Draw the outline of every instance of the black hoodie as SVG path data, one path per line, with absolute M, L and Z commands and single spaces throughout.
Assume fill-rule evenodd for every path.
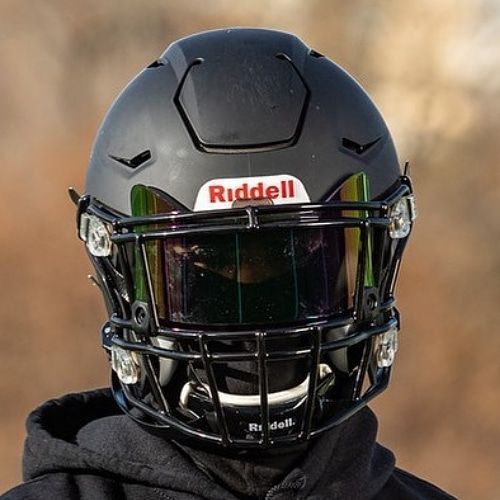
M 150 434 L 120 412 L 115 405 L 109 390 L 98 390 L 86 393 L 69 395 L 57 400 L 48 401 L 29 416 L 27 424 L 28 434 L 23 462 L 25 483 L 2 495 L 2 500 L 27 499 L 99 499 L 228 500 L 256 498 L 279 500 L 305 499 L 316 500 L 328 499 L 425 500 L 453 498 L 434 486 L 394 467 L 394 454 L 376 443 L 377 419 L 369 409 L 363 409 L 343 424 L 319 439 L 291 465 L 290 460 L 262 459 L 255 458 L 238 460 L 221 457 L 210 453 L 181 448 L 170 441 Z

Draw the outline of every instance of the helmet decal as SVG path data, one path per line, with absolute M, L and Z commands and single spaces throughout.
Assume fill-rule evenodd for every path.
M 197 194 L 194 211 L 221 209 L 237 207 L 246 204 L 258 204 L 275 205 L 297 203 L 306 203 L 311 200 L 302 182 L 293 175 L 280 175 L 215 179 L 207 182 L 201 187 Z

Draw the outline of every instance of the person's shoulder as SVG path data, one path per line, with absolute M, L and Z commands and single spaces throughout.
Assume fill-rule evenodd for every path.
M 63 472 L 54 472 L 44 474 L 19 485 L 10 490 L 0 497 L 3 500 L 45 500 L 48 498 L 63 498 L 68 500 L 87 499 L 114 498 L 113 493 L 116 495 L 118 489 L 122 489 L 113 480 L 103 477 L 90 474 L 83 474 Z
M 375 498 L 374 500 L 400 499 L 411 500 L 457 500 L 455 497 L 439 488 L 431 483 L 420 478 L 408 472 L 396 467 L 384 487 Z
M 186 493 L 135 483 L 123 482 L 115 478 L 107 477 L 85 473 L 77 474 L 62 472 L 56 472 L 43 475 L 19 485 L 0 496 L 0 500 L 45 500 L 49 498 L 72 500 L 103 500 L 113 498 L 151 500 L 194 500 L 200 497 Z
M 73 494 L 70 485 L 70 481 L 67 480 L 67 474 L 58 473 L 54 474 L 47 474 L 40 476 L 18 485 L 4 493 L 0 498 L 2 500 L 40 500 L 52 497 L 57 498 L 68 498 L 69 500 L 79 498 Z

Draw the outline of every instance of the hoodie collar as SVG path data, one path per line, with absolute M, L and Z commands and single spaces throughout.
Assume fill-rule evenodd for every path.
M 260 497 L 273 500 L 314 497 L 319 499 L 372 498 L 384 485 L 394 469 L 394 455 L 376 443 L 377 422 L 373 413 L 366 407 L 338 427 L 320 436 L 304 453 L 277 460 L 256 459 L 238 460 L 185 448 L 183 452 L 170 441 L 149 433 L 119 411 L 108 389 L 104 389 L 78 394 L 70 394 L 58 400 L 48 401 L 29 416 L 27 424 L 28 436 L 25 446 L 24 467 L 24 479 L 29 480 L 50 472 L 92 471 L 101 475 L 111 474 L 123 481 L 140 482 L 157 487 L 193 493 L 204 499 L 231 500 L 238 498 Z M 206 473 L 200 475 L 200 468 Z
M 319 499 L 372 498 L 381 490 L 394 470 L 395 456 L 388 450 L 376 443 L 377 425 L 376 417 L 370 409 L 364 408 L 339 426 L 324 434 L 311 443 L 308 449 L 299 453 L 280 454 L 274 457 L 270 456 L 229 458 L 199 450 L 188 449 L 188 453 L 198 466 L 219 483 L 225 485 L 241 498 L 289 499 L 314 497 Z

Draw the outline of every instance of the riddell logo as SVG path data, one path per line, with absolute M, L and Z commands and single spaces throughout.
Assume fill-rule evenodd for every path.
M 219 179 L 215 179 L 204 184 L 200 189 L 197 196 L 194 211 L 227 208 L 249 204 L 273 204 L 302 203 L 311 201 L 304 186 L 300 180 L 290 175 L 277 175 L 273 176 Z
M 295 424 L 294 418 L 290 417 L 284 420 L 280 421 L 273 421 L 269 426 L 270 431 L 280 430 L 292 428 Z M 248 423 L 248 432 L 262 432 L 262 424 L 252 423 Z
M 227 201 L 232 202 L 236 200 L 248 200 L 275 199 L 279 197 L 284 198 L 295 198 L 295 185 L 293 180 L 283 181 L 278 185 L 271 185 L 264 187 L 264 182 L 259 182 L 254 186 L 250 187 L 249 183 L 245 182 L 239 187 L 235 189 L 221 185 L 209 185 L 209 193 L 210 203 L 223 202 Z

